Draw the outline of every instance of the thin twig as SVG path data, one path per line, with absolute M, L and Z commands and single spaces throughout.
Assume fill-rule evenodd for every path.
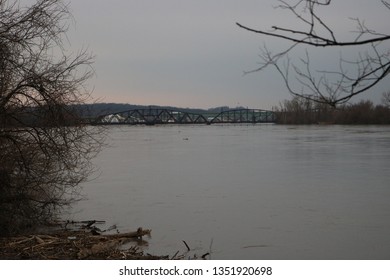
M 188 251 L 191 251 L 190 247 L 188 245 L 186 242 L 187 241 L 182 240 L 182 241 L 185 245 Z

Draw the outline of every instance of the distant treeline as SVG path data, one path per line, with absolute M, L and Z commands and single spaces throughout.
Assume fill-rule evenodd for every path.
M 330 106 L 326 104 L 320 104 L 306 99 L 295 97 L 291 100 L 286 100 L 273 110 L 277 113 L 277 122 L 280 124 L 390 124 L 390 104 L 385 103 L 378 105 L 374 105 L 372 101 L 367 100 L 352 104 L 348 104 L 342 105 L 336 108 Z

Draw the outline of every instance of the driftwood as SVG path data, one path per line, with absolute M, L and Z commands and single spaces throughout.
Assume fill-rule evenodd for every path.
M 110 239 L 111 238 L 117 239 L 122 238 L 131 238 L 129 239 L 136 238 L 141 238 L 146 235 L 150 235 L 151 234 L 151 230 L 149 229 L 144 229 L 140 227 L 140 228 L 137 229 L 137 231 L 130 232 L 126 233 L 110 234 L 103 235 L 99 236 L 94 236 L 98 238 L 101 237 L 102 237 Z
M 60 230 L 46 234 L 0 238 L 0 259 L 58 259 L 62 260 L 69 259 L 112 259 L 116 260 L 123 259 L 165 259 L 169 257 L 165 256 L 156 256 L 144 255 L 143 251 L 138 248 L 139 244 L 147 244 L 147 242 L 141 238 L 146 235 L 150 235 L 151 230 L 140 228 L 136 231 L 124 233 L 93 235 L 91 229 L 86 228 L 78 230 Z M 126 250 L 122 245 L 132 241 L 136 241 L 137 245 L 126 246 Z M 90 228 L 92 223 L 87 223 Z
M 145 235 L 150 235 L 151 231 L 152 230 L 146 229 L 145 230 L 140 227 L 137 231 L 125 233 L 112 234 L 108 235 L 97 235 L 99 236 L 93 235 L 92 237 L 99 240 L 100 242 L 94 245 L 90 248 L 82 248 L 78 254 L 79 259 L 84 259 L 92 255 L 100 254 L 114 249 L 118 249 L 122 245 L 134 239 L 142 238 Z
M 147 245 L 147 241 L 142 238 L 151 234 L 151 230 L 139 228 L 135 231 L 113 234 L 102 234 L 116 228 L 115 225 L 103 231 L 93 226 L 104 222 L 93 220 L 79 222 L 67 221 L 62 224 L 55 224 L 56 228 L 61 227 L 60 230 L 51 231 L 47 234 L 40 234 L 20 236 L 4 238 L 0 238 L 0 259 L 50 259 L 65 260 L 86 259 L 95 260 L 99 259 L 106 260 L 142 260 L 165 259 L 199 259 L 196 255 L 191 256 L 189 244 L 183 240 L 183 242 L 187 248 L 187 252 L 180 254 L 179 250 L 170 258 L 168 255 L 164 256 L 153 256 L 145 253 L 141 250 L 142 246 Z M 207 259 L 205 258 L 211 254 L 207 253 L 202 255 L 202 259 Z M 66 227 L 71 224 L 72 230 Z M 134 244 L 129 242 L 136 242 Z

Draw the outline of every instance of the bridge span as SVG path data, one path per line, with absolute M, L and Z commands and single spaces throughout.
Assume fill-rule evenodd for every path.
M 202 113 L 202 114 L 190 112 L 173 110 L 161 108 L 155 108 L 151 107 L 144 109 L 137 109 L 114 113 L 100 116 L 93 121 L 93 124 L 98 125 L 116 125 L 125 124 L 132 125 L 143 124 L 147 125 L 164 124 L 206 124 L 239 123 L 274 123 L 276 119 L 275 113 L 272 111 L 257 109 L 235 109 L 223 111 L 219 113 Z

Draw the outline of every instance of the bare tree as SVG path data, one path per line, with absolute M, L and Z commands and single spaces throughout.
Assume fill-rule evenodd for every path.
M 77 111 L 78 105 L 89 99 L 89 94 L 84 86 L 86 81 L 93 73 L 91 66 L 93 59 L 87 52 L 83 51 L 75 55 L 66 54 L 64 40 L 71 16 L 67 5 L 60 0 L 37 0 L 35 4 L 22 8 L 17 0 L 0 0 L 0 234 L 10 234 L 52 219 L 61 207 L 78 198 L 77 187 L 88 175 L 91 170 L 90 160 L 100 148 L 100 141 L 97 132 L 84 124 Z
M 388 91 L 383 93 L 382 96 L 382 102 L 386 107 L 390 108 L 390 90 Z
M 387 44 L 390 40 L 390 35 L 377 32 L 366 26 L 364 21 L 357 18 L 353 19 L 357 25 L 356 36 L 351 40 L 340 40 L 336 30 L 332 29 L 332 25 L 327 23 L 319 10 L 331 5 L 331 0 L 297 0 L 293 1 L 283 0 L 278 0 L 279 4 L 277 8 L 286 10 L 295 16 L 301 29 L 294 29 L 290 27 L 273 26 L 271 31 L 254 29 L 238 23 L 239 27 L 254 33 L 284 40 L 290 43 L 286 48 L 281 51 L 274 53 L 265 46 L 262 50 L 260 67 L 248 72 L 257 72 L 273 66 L 281 76 L 287 88 L 291 94 L 317 102 L 329 104 L 335 106 L 346 102 L 355 96 L 370 89 L 386 77 L 390 71 L 390 48 Z M 313 56 L 310 55 L 309 47 L 326 48 L 342 48 L 354 52 L 359 47 L 364 48 L 355 54 L 354 59 L 347 59 L 340 57 L 337 69 L 323 69 L 315 70 L 312 62 Z M 289 55 L 300 46 L 306 46 L 304 55 L 300 56 L 298 63 L 293 62 Z M 381 3 L 385 9 L 390 9 L 390 2 L 382 0 Z

